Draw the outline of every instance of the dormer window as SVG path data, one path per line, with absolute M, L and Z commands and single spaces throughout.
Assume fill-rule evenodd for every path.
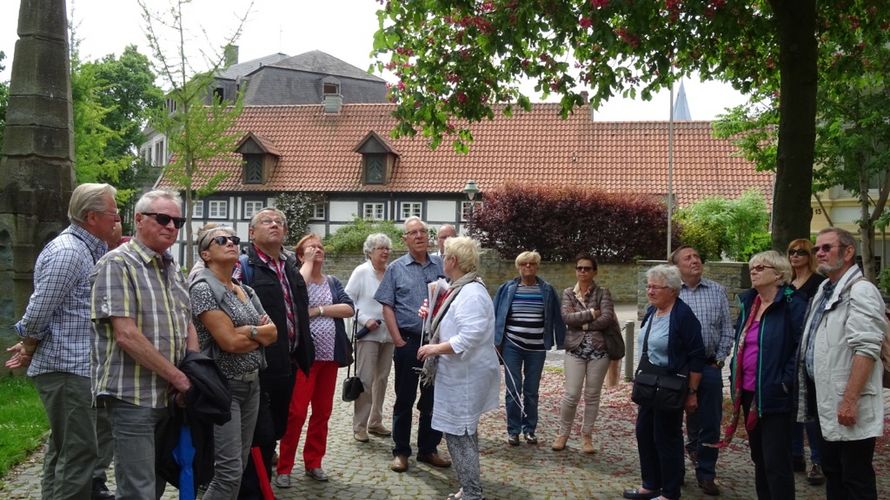
M 362 156 L 361 183 L 367 185 L 382 185 L 388 183 L 392 176 L 399 154 L 388 142 L 375 132 L 371 130 L 362 140 L 354 150 Z
M 340 95 L 340 87 L 339 83 L 335 82 L 324 82 L 323 85 L 323 96 L 334 95 Z
M 280 154 L 272 142 L 250 131 L 236 146 L 236 152 L 242 155 L 242 183 L 246 185 L 253 184 L 265 184 L 270 181 L 277 165 Z

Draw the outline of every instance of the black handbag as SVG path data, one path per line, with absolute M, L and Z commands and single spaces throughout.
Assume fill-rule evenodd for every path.
M 656 366 L 649 361 L 648 354 L 648 339 L 651 328 L 652 318 L 650 318 L 643 342 L 643 349 L 639 364 L 635 373 L 631 397 L 632 401 L 641 406 L 651 407 L 660 410 L 675 411 L 683 408 L 688 394 L 688 375 L 684 373 L 677 373 L 668 368 Z
M 364 391 L 363 383 L 358 376 L 350 376 L 351 365 L 347 367 L 347 376 L 342 385 L 342 400 L 346 402 L 351 402 L 356 400 Z M 352 352 L 352 358 L 355 358 L 355 343 L 358 320 L 358 310 L 356 310 L 353 322 L 353 331 L 352 340 L 350 344 Z M 356 375 L 357 373 L 357 360 L 356 362 Z

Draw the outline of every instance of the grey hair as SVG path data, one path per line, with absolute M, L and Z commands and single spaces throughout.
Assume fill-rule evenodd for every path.
M 369 258 L 372 251 L 376 248 L 380 246 L 392 247 L 392 241 L 385 233 L 374 233 L 369 235 L 368 235 L 363 245 L 363 252 L 366 257 Z
M 852 233 L 844 229 L 837 227 L 829 227 L 819 231 L 818 235 L 829 233 L 833 233 L 837 236 L 839 244 L 845 247 L 852 247 L 854 250 L 854 257 L 856 254 L 856 240 Z
M 159 199 L 166 199 L 171 201 L 180 206 L 182 205 L 182 200 L 178 193 L 168 190 L 154 190 L 146 193 L 136 202 L 134 210 L 137 213 L 143 213 L 147 211 L 151 211 L 151 207 L 154 202 Z
M 649 269 L 646 273 L 647 280 L 659 280 L 664 281 L 665 285 L 678 292 L 682 286 L 682 282 L 680 273 L 677 267 L 673 265 L 664 264 L 660 264 Z
M 106 208 L 103 198 L 107 195 L 116 196 L 116 189 L 108 184 L 90 183 L 84 183 L 76 187 L 72 193 L 68 208 L 68 217 L 71 222 L 81 225 L 85 222 L 85 217 L 88 212 L 103 212 Z
M 789 283 L 792 278 L 792 271 L 789 260 L 783 255 L 773 250 L 769 250 L 755 254 L 749 259 L 749 269 L 758 263 L 762 263 L 772 267 L 780 276 L 783 284 Z
M 264 212 L 269 211 L 273 212 L 280 217 L 284 224 L 284 228 L 287 229 L 287 218 L 283 211 L 274 207 L 265 207 L 258 211 L 254 214 L 249 223 L 249 228 L 252 229 L 258 224 L 259 220 L 259 216 Z
M 419 222 L 423 227 L 424 231 L 428 231 L 428 226 L 420 217 L 416 216 L 412 216 L 410 217 L 404 221 L 404 227 L 407 228 L 408 224 L 414 222 Z

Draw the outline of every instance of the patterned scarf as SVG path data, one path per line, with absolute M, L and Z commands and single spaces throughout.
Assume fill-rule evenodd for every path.
M 742 382 L 743 377 L 742 366 L 746 344 L 745 339 L 752 323 L 761 305 L 761 300 L 758 294 L 754 300 L 751 311 L 739 335 L 739 343 L 736 352 L 736 356 L 734 370 L 735 376 L 731 394 L 733 405 L 732 415 L 728 424 L 724 432 L 724 439 L 716 445 L 719 448 L 727 447 L 731 442 L 735 434 L 741 413 L 742 391 L 743 393 Z M 746 429 L 749 433 L 756 426 L 758 418 L 757 401 L 755 397 L 752 401 L 745 424 Z
M 484 282 L 478 276 L 476 272 L 471 272 L 465 274 L 450 284 L 448 291 L 437 298 L 432 314 L 431 328 L 432 334 L 428 344 L 437 344 L 440 340 L 440 334 L 439 329 L 441 322 L 454 299 L 456 298 L 463 286 L 472 282 L 478 282 L 484 286 Z M 425 360 L 420 373 L 420 380 L 422 385 L 429 386 L 434 383 L 439 356 L 432 356 Z

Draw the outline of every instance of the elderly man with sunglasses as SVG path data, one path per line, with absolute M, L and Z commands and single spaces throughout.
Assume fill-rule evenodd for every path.
M 155 434 L 167 417 L 171 391 L 179 399 L 190 387 L 189 379 L 177 366 L 188 350 L 198 351 L 196 332 L 190 320 L 188 285 L 168 249 L 177 241 L 179 230 L 186 220 L 181 217 L 181 200 L 177 194 L 166 191 L 152 191 L 142 196 L 135 205 L 136 237 L 104 256 L 93 271 L 92 310 L 94 341 L 91 355 L 93 395 L 98 405 L 109 408 L 114 446 L 116 486 L 118 498 L 160 498 L 166 483 L 156 472 Z

